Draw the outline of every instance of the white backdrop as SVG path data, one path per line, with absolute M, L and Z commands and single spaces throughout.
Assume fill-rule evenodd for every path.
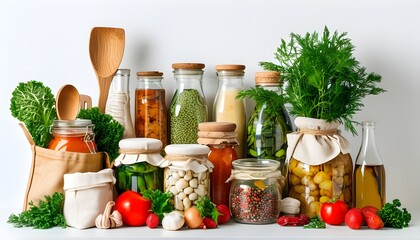
M 236 63 L 247 65 L 245 87 L 254 86 L 254 73 L 263 70 L 258 67 L 258 62 L 264 60 L 272 61 L 274 52 L 281 38 L 288 38 L 290 33 L 322 32 L 325 25 L 332 31 L 347 32 L 356 47 L 355 56 L 370 72 L 376 72 L 384 76 L 380 86 L 389 91 L 383 95 L 365 98 L 363 111 L 354 116 L 356 121 L 369 120 L 377 121 L 377 144 L 387 170 L 387 199 L 400 198 L 409 209 L 420 209 L 420 195 L 417 184 L 420 180 L 419 144 L 416 137 L 420 131 L 419 95 L 420 39 L 420 2 L 409 0 L 358 0 L 348 1 L 326 0 L 295 0 L 291 1 L 271 0 L 262 1 L 256 0 L 229 1 L 223 0 L 169 0 L 139 1 L 74 0 L 70 1 L 42 0 L 0 0 L 0 70 L 1 76 L 0 100 L 1 127 L 0 162 L 3 170 L 0 174 L 1 207 L 16 212 L 21 210 L 31 159 L 30 147 L 18 126 L 18 121 L 12 117 L 9 110 L 11 94 L 17 83 L 34 79 L 43 82 L 56 93 L 61 86 L 68 83 L 75 85 L 81 93 L 89 94 L 96 104 L 98 97 L 98 86 L 88 53 L 90 30 L 96 26 L 122 27 L 126 32 L 126 45 L 124 58 L 120 67 L 131 69 L 131 93 L 135 90 L 136 82 L 135 71 L 158 70 L 164 72 L 163 84 L 167 91 L 168 102 L 172 97 L 174 85 L 171 64 L 175 62 L 202 62 L 206 64 L 204 86 L 210 109 L 218 86 L 214 68 L 216 64 Z M 358 126 L 359 136 L 343 133 L 351 143 L 352 157 L 356 158 L 361 138 L 361 130 Z M 252 107 L 249 103 L 248 114 Z

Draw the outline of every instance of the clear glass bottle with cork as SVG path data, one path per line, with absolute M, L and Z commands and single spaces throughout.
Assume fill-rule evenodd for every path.
M 200 63 L 174 63 L 172 66 L 174 70 L 173 72 L 176 80 L 176 89 L 169 108 L 170 125 L 170 144 L 197 144 L 198 123 L 207 121 L 208 115 L 207 105 L 202 86 L 203 72 L 204 64 Z
M 237 136 L 236 138 L 239 144 L 235 148 L 238 158 L 244 158 L 245 154 L 246 121 L 245 103 L 243 99 L 236 99 L 237 95 L 243 90 L 243 82 L 245 65 L 233 65 L 216 65 L 217 75 L 219 79 L 218 89 L 215 97 L 213 109 L 213 120 L 216 122 L 232 122 L 236 124 L 236 130 Z
M 235 148 L 237 144 L 236 138 L 237 134 L 235 131 L 236 125 L 235 123 L 225 122 L 205 122 L 199 124 L 198 141 L 199 144 L 207 145 L 210 150 L 208 157 L 209 161 L 215 166 L 210 176 L 211 183 L 210 188 L 210 195 L 212 202 L 218 205 L 223 204 L 227 206 L 229 205 L 229 200 L 230 182 L 225 181 L 231 176 L 232 162 L 238 158 Z

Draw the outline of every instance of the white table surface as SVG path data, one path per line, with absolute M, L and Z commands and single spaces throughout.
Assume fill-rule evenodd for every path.
M 51 229 L 43 230 L 28 228 L 15 228 L 10 224 L 7 223 L 7 218 L 12 212 L 2 207 L 0 214 L 0 240 L 19 239 L 40 239 L 44 240 L 71 239 L 116 239 L 120 240 L 131 239 L 180 239 L 184 240 L 209 239 L 228 239 L 232 240 L 237 239 L 297 239 L 301 240 L 320 239 L 324 240 L 333 239 L 361 239 L 365 240 L 372 239 L 399 239 L 403 240 L 416 239 L 420 239 L 420 210 L 412 211 L 412 219 L 408 228 L 402 229 L 396 229 L 384 228 L 380 230 L 365 229 L 357 230 L 352 230 L 345 226 L 333 226 L 327 225 L 327 229 L 304 229 L 301 227 L 283 227 L 277 224 L 261 225 L 257 225 L 241 224 L 233 222 L 227 224 L 221 225 L 216 229 L 206 229 L 208 230 L 196 229 L 193 230 L 184 228 L 178 231 L 166 231 L 161 228 L 151 229 L 147 227 L 124 227 L 113 229 L 101 229 L 93 228 L 82 230 L 69 227 L 64 229 L 57 227 Z

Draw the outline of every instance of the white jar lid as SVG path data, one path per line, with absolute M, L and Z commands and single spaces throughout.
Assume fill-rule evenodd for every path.
M 125 139 L 122 139 L 119 143 L 119 148 L 122 149 L 128 149 L 147 150 L 160 150 L 162 146 L 162 142 L 160 140 L 151 138 L 129 138 Z
M 196 144 L 172 144 L 166 146 L 165 149 L 166 154 L 170 155 L 173 154 L 192 155 L 207 155 L 210 151 L 208 147 L 204 145 Z

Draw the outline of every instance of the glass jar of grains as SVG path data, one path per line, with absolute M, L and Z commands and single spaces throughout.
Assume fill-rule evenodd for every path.
M 176 210 L 183 211 L 196 204 L 199 197 L 208 197 L 210 192 L 210 173 L 213 169 L 213 165 L 207 158 L 210 149 L 206 146 L 198 144 L 172 144 L 165 147 L 166 155 L 161 164 L 160 167 L 164 168 L 164 192 L 170 192 L 173 194 L 174 206 Z
M 266 224 L 275 222 L 280 214 L 281 206 L 281 197 L 282 187 L 280 183 L 285 181 L 278 181 L 285 177 L 283 177 L 279 169 L 280 164 L 278 161 L 266 159 L 240 159 L 233 161 L 233 167 L 232 174 L 229 180 L 232 180 L 230 195 L 230 209 L 234 220 L 241 223 L 262 224 Z

